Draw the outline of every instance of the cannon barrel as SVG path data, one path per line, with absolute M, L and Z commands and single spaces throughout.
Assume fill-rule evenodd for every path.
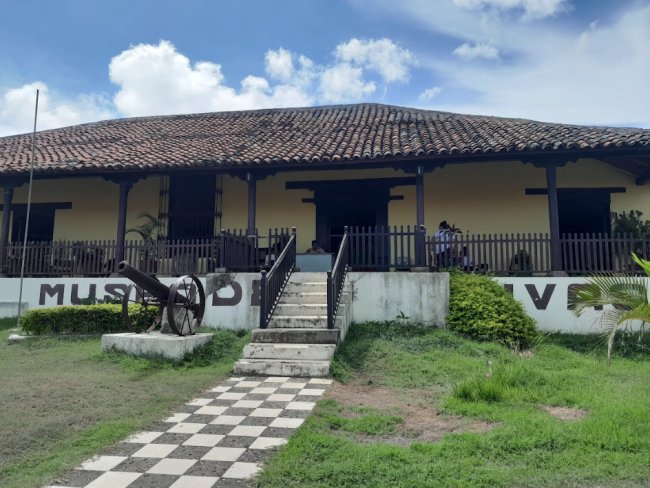
M 123 261 L 118 264 L 118 273 L 126 278 L 130 279 L 135 284 L 148 292 L 153 296 L 162 301 L 167 300 L 171 289 L 156 279 L 139 271 L 128 263 L 127 261 Z

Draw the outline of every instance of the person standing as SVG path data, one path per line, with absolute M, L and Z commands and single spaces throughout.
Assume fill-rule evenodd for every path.
M 447 268 L 452 266 L 452 260 L 451 243 L 457 239 L 454 233 L 446 221 L 440 222 L 438 231 L 433 235 L 436 242 L 436 266 L 439 268 Z

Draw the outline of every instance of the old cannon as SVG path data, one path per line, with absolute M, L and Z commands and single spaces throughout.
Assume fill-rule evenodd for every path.
M 168 325 L 172 332 L 180 336 L 193 335 L 201 324 L 205 309 L 205 294 L 203 286 L 197 277 L 192 275 L 181 276 L 171 287 L 167 287 L 156 278 L 142 273 L 125 261 L 118 263 L 118 273 L 134 283 L 128 286 L 123 296 L 122 309 L 125 323 L 132 332 L 150 332 L 156 329 L 163 321 L 163 315 L 166 309 Z M 152 309 L 158 308 L 155 320 L 151 321 L 153 316 Z

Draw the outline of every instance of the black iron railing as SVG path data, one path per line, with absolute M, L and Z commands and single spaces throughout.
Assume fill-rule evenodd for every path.
M 335 263 L 332 270 L 327 272 L 327 301 L 328 329 L 333 329 L 338 311 L 340 300 L 343 290 L 346 275 L 350 259 L 349 244 L 349 232 L 348 227 L 345 227 L 345 232 L 339 248 Z
M 274 312 L 278 302 L 296 264 L 296 229 L 294 226 L 291 237 L 273 266 L 270 271 L 262 270 L 261 275 L 260 291 L 261 295 L 260 304 L 260 328 L 265 330 Z

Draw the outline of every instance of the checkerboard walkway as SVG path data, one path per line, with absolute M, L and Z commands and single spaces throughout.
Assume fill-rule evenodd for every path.
M 272 448 L 283 445 L 308 416 L 331 382 L 326 379 L 271 377 L 249 377 L 245 378 L 230 378 L 220 386 L 205 392 L 198 398 L 176 409 L 173 416 L 115 445 L 107 454 L 94 457 L 66 475 L 58 484 L 50 485 L 60 487 L 115 488 L 155 487 L 160 488 L 202 488 L 244 486 L 246 480 L 262 470 L 261 464 L 273 454 Z

